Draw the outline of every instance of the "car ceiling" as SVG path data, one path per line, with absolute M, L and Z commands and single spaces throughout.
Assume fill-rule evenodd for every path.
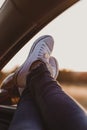
M 4 67 L 9 60 L 23 47 L 31 38 L 45 26 L 56 17 L 69 7 L 81 0 L 20 0 L 6 0 L 0 10 L 0 70 Z

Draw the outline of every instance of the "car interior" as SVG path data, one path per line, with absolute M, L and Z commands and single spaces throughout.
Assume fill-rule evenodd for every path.
M 31 1 L 26 0 L 22 0 L 20 4 L 20 0 L 5 0 L 5 1 L 1 7 L 0 10 L 0 70 L 11 60 L 18 51 L 20 51 L 23 46 L 29 41 L 42 29 L 49 23 L 70 7 L 79 1 L 80 0 L 41 0 L 29 0 Z M 8 119 L 8 120 L 7 124 L 12 118 L 16 109 L 18 100 L 20 99 L 20 97 L 18 93 L 17 88 L 12 88 L 12 84 L 7 85 L 5 84 L 1 84 L 0 97 L 2 101 L 0 104 L 0 115 L 2 118 L 2 120 Z

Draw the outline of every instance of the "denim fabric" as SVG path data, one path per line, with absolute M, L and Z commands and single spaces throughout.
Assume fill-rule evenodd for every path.
M 18 106 L 12 121 L 10 126 L 9 130 L 43 130 L 43 127 L 41 117 L 38 110 L 36 105 L 30 95 L 30 93 L 26 93 L 25 96 L 24 94 L 22 98 L 21 96 L 20 102 L 19 100 Z
M 52 78 L 46 66 L 47 65 L 41 64 L 37 69 L 33 70 L 32 71 L 28 76 L 27 81 L 27 88 L 29 88 L 32 94 L 32 96 L 36 102 L 40 112 L 47 127 L 47 129 L 52 130 L 87 130 L 87 114 L 85 112 L 75 100 L 73 99 L 62 90 L 60 85 Z
M 18 106 L 18 107 L 13 120 L 11 124 L 11 126 L 9 130 L 20 130 L 18 129 L 25 130 L 42 130 L 43 128 L 42 122 L 40 121 L 43 121 L 45 126 L 47 130 L 87 130 L 87 116 L 85 112 L 80 106 L 79 104 L 69 96 L 62 90 L 60 85 L 51 77 L 50 73 L 47 68 L 45 64 L 41 64 L 40 66 L 33 70 L 28 74 L 27 79 L 27 84 L 26 88 L 23 93 L 19 103 Z

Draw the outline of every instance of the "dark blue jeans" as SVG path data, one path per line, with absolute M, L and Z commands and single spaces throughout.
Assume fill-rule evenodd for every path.
M 23 93 L 13 120 L 12 122 L 9 130 L 20 130 L 18 129 L 25 130 L 42 130 L 43 128 L 49 130 L 87 130 L 87 116 L 84 110 L 69 96 L 62 90 L 60 86 L 51 76 L 45 64 L 42 63 L 40 66 L 33 70 L 28 74 L 27 79 L 27 86 Z M 43 127 L 44 125 L 45 127 L 45 128 Z

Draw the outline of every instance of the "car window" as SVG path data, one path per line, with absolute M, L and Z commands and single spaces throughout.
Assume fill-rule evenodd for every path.
M 48 34 L 53 36 L 55 44 L 54 45 L 54 49 L 52 55 L 57 58 L 57 59 L 59 63 L 60 73 L 58 79 L 62 85 L 64 90 L 65 90 L 72 96 L 77 100 L 87 109 L 87 93 L 86 95 L 87 89 L 87 80 L 86 82 L 87 76 L 87 62 L 86 58 L 87 54 L 87 48 L 86 46 L 87 40 L 86 36 L 87 32 L 87 24 L 86 26 L 87 20 L 86 16 L 87 8 L 87 1 L 84 0 L 76 4 L 67 10 L 51 22 L 45 27 L 21 49 L 11 60 L 2 70 L 1 75 L 1 79 L 3 80 L 9 73 L 14 72 L 17 68 L 23 64 L 27 57 L 30 49 L 34 41 L 40 36 Z M 67 78 L 66 76 L 67 74 Z
M 54 47 L 53 54 L 58 60 L 60 64 L 60 68 L 63 69 L 63 68 L 70 69 L 77 71 L 87 71 L 87 63 L 84 57 L 87 55 L 86 46 L 87 40 L 86 36 L 87 32 L 87 27 L 86 25 L 87 21 L 86 14 L 87 6 L 87 2 L 84 0 L 81 2 L 79 2 L 67 10 L 51 22 L 43 29 L 30 41 L 23 48 L 11 61 L 3 70 L 9 70 L 9 68 L 13 68 L 12 66 L 16 64 L 16 65 L 20 65 L 23 63 L 27 56 L 29 51 L 30 47 L 34 41 L 35 40 L 40 36 L 48 34 L 53 36 L 55 43 Z

